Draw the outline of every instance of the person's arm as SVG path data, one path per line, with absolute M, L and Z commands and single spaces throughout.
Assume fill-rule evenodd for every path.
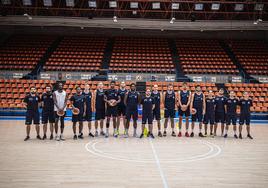
M 224 98 L 224 107 L 226 113 L 227 111 L 227 98 Z
M 125 95 L 124 100 L 124 104 L 127 105 L 128 91 Z
M 117 91 L 117 101 L 116 102 L 117 104 L 121 102 L 121 97 Z
M 104 94 L 104 100 L 107 104 L 109 101 L 107 99 L 108 92 L 107 94 L 108 91 L 105 91 Z
M 96 89 L 92 94 L 92 112 L 95 112 L 96 110 L 95 106 L 96 108 Z
M 166 92 L 164 92 L 162 96 L 162 102 L 164 109 L 165 107 L 165 100 Z
M 163 105 L 163 95 L 161 91 L 160 94 L 160 109 Z
M 38 96 L 37 95 L 38 101 L 38 107 L 40 108 L 41 107 L 42 108 L 41 98 Z
M 190 105 L 191 101 L 191 91 L 189 91 L 188 102 L 187 103 L 187 107 Z
M 67 92 L 66 94 L 64 104 L 62 111 L 63 110 L 64 110 L 67 105 L 68 97 Z
M 86 101 L 86 97 L 84 95 L 83 99 L 84 97 L 84 113 L 83 115 L 85 118 L 86 114 L 86 107 L 87 109 Z
M 26 95 L 23 101 L 23 104 L 24 108 L 27 108 L 28 102 L 28 96 Z
M 138 91 L 138 104 L 142 103 L 141 102 L 141 98 L 142 99 L 141 95 Z
M 74 100 L 74 96 L 71 96 L 70 100 L 72 108 L 72 109 L 75 108 L 74 104 L 75 98 Z
M 190 105 L 190 109 L 192 112 L 193 107 L 194 93 L 191 95 Z
M 204 94 L 203 97 L 203 113 L 202 111 L 203 115 L 205 115 L 206 109 L 206 98 Z
M 181 94 L 180 96 L 181 91 L 179 91 L 178 94 L 178 106 L 182 107 L 180 106 L 182 106 L 181 99 Z
M 40 107 L 43 108 L 44 108 L 44 94 L 42 94 L 40 103 Z
M 91 92 L 91 109 L 93 112 L 94 106 L 94 92 Z
M 53 94 L 53 98 L 54 104 L 57 108 L 58 110 L 59 108 L 59 107 L 57 103 L 57 100 L 55 92 Z

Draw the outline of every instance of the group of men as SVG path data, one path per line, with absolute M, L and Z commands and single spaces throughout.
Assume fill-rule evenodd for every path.
M 88 84 L 84 85 L 84 90 L 79 86 L 76 87 L 76 93 L 69 98 L 66 92 L 63 88 L 63 83 L 59 83 L 56 91 L 52 92 L 52 87 L 48 85 L 40 98 L 36 92 L 36 87 L 30 87 L 30 92 L 23 101 L 27 109 L 26 116 L 26 135 L 25 142 L 30 138 L 31 123 L 35 124 L 37 136 L 38 139 L 47 139 L 47 124 L 50 123 L 50 139 L 53 140 L 55 131 L 55 139 L 59 141 L 65 139 L 63 135 L 64 131 L 64 120 L 66 113 L 67 105 L 67 101 L 70 100 L 73 111 L 72 117 L 74 140 L 83 139 L 83 123 L 88 122 L 89 137 L 93 137 L 102 136 L 109 137 L 109 130 L 111 119 L 113 124 L 113 136 L 118 138 L 121 118 L 124 126 L 124 137 L 128 137 L 131 118 L 133 121 L 133 136 L 143 138 L 146 124 L 148 124 L 148 137 L 154 138 L 153 131 L 153 120 L 157 120 L 158 137 L 167 136 L 167 131 L 168 123 L 170 122 L 172 131 L 170 135 L 181 137 L 182 135 L 182 122 L 184 117 L 186 122 L 186 128 L 185 137 L 194 137 L 194 132 L 195 122 L 199 122 L 199 137 L 211 136 L 212 137 L 216 136 L 218 124 L 221 123 L 221 135 L 226 138 L 228 134 L 229 125 L 233 124 L 234 137 L 242 139 L 242 127 L 245 123 L 247 127 L 247 137 L 253 139 L 250 133 L 250 109 L 252 102 L 247 91 L 243 93 L 243 97 L 239 99 L 235 96 L 235 92 L 231 91 L 228 98 L 224 96 L 224 90 L 221 88 L 215 97 L 213 91 L 209 91 L 207 96 L 203 93 L 200 86 L 196 86 L 195 91 L 191 92 L 188 88 L 187 83 L 183 83 L 180 91 L 175 92 L 172 84 L 168 84 L 167 91 L 163 92 L 158 91 L 158 86 L 154 85 L 152 89 L 146 89 L 144 97 L 136 90 L 136 86 L 133 82 L 127 91 L 125 82 L 121 82 L 119 89 L 116 89 L 116 83 L 111 81 L 108 89 L 104 91 L 104 86 L 102 82 L 98 82 L 97 89 L 93 92 Z M 142 105 L 142 119 L 141 134 L 137 136 L 138 107 Z M 44 136 L 41 138 L 39 125 L 40 121 L 39 107 L 42 107 L 42 120 Z M 179 115 L 178 130 L 178 134 L 176 136 L 174 118 L 177 109 Z M 237 111 L 237 106 L 240 106 L 239 131 L 239 136 L 237 136 L 237 130 L 236 125 L 238 116 Z M 164 107 L 164 131 L 161 130 L 161 108 Z M 95 134 L 91 133 L 92 123 L 92 115 L 95 111 Z M 191 117 L 191 132 L 189 135 L 189 119 Z M 204 135 L 202 132 L 202 124 L 206 125 Z M 106 118 L 106 129 L 104 132 L 104 121 Z M 210 132 L 208 135 L 208 124 L 210 124 Z M 79 124 L 77 133 L 77 123 Z M 60 123 L 60 133 L 59 130 L 59 121 Z M 76 113 L 73 112 L 76 108 Z

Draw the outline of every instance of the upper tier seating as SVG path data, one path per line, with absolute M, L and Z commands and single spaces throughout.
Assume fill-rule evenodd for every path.
M 240 63 L 249 74 L 258 75 L 268 75 L 268 46 L 264 41 L 260 41 L 240 40 L 234 40 L 232 41 L 228 41 L 229 45 Z
M 220 45 L 217 40 L 201 40 L 181 39 L 177 39 L 176 42 L 182 68 L 185 74 L 238 74 L 239 72 L 236 67 L 228 56 Z
M 171 54 L 168 44 L 167 40 L 163 39 L 143 38 L 125 38 L 116 38 L 114 44 L 113 51 L 110 64 L 110 70 L 113 72 L 148 73 L 175 73 L 174 65 L 172 61 Z
M 60 43 L 57 49 L 53 53 L 44 67 L 44 71 L 81 71 L 94 72 L 99 70 L 101 66 L 102 61 L 107 40 L 106 38 L 86 37 L 65 37 Z
M 18 35 L 16 36 L 12 36 L 7 42 L 0 50 L 0 69 L 3 70 L 32 70 L 44 55 L 48 48 L 52 43 L 55 39 L 55 37 L 49 36 L 22 36 Z

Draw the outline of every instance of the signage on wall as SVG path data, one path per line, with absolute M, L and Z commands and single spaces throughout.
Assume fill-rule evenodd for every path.
M 136 78 L 136 80 L 140 81 L 141 79 L 142 81 L 142 76 L 141 75 L 137 75 Z
M 259 81 L 262 83 L 268 83 L 268 77 L 259 77 Z
M 232 82 L 237 83 L 241 83 L 242 81 L 241 77 L 235 76 L 232 77 Z
M 50 79 L 50 74 L 46 73 L 41 73 L 40 76 L 41 79 Z
M 90 78 L 92 77 L 91 74 L 81 74 L 81 79 L 86 80 L 92 79 Z
M 65 77 L 67 79 L 72 79 L 72 75 L 70 74 L 66 74 Z
M 126 80 L 130 81 L 131 79 L 132 81 L 132 76 L 130 75 L 126 75 Z
M 114 81 L 118 80 L 118 76 L 116 75 L 108 75 L 108 80 L 114 80 Z
M 175 80 L 175 76 L 165 76 L 165 81 L 174 82 Z
M 22 78 L 23 77 L 23 73 L 13 73 L 13 78 Z
M 192 77 L 193 81 L 198 82 L 202 82 L 202 80 L 203 80 L 201 76 L 194 76 Z

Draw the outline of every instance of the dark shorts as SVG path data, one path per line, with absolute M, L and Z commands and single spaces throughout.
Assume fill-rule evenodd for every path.
M 242 125 L 247 124 L 245 125 L 250 125 L 250 114 L 245 114 L 241 113 L 240 115 L 239 124 Z
M 215 112 L 215 122 L 217 123 L 221 122 L 219 123 L 225 123 L 225 113 L 223 112 Z
M 126 108 L 126 119 L 129 120 L 130 120 L 132 116 L 133 120 L 137 120 L 138 118 L 138 109 L 136 109 Z
M 204 116 L 204 120 L 203 123 L 206 124 L 214 125 L 215 121 L 215 115 L 216 114 L 212 113 L 207 114 L 207 112 Z
M 237 115 L 235 114 L 226 114 L 226 124 L 229 125 L 232 123 L 232 125 L 236 125 L 237 119 Z
M 153 119 L 158 120 L 162 119 L 161 118 L 160 107 L 156 107 L 158 108 L 154 108 L 153 113 Z
M 174 118 L 175 116 L 175 109 L 165 109 L 164 112 L 164 118 Z
M 148 121 L 148 124 L 152 124 L 153 118 L 153 114 L 151 113 L 143 113 L 142 116 L 142 124 L 146 124 Z
M 112 106 L 107 106 L 106 112 L 106 116 L 109 117 L 113 116 L 111 117 L 117 117 L 117 113 L 118 109 L 117 106 L 111 107 Z
M 203 110 L 202 109 L 198 110 L 199 109 L 195 109 L 197 110 L 196 114 L 193 114 L 192 117 L 192 121 L 195 122 L 202 122 L 203 120 L 203 112 L 202 114 Z
M 104 120 L 105 118 L 105 109 L 96 109 L 95 118 L 95 120 Z
M 126 114 L 126 106 L 124 105 L 119 105 L 117 109 L 117 115 L 120 116 L 125 116 Z
M 190 115 L 190 108 L 188 107 L 186 111 L 182 111 L 180 107 L 178 111 L 179 112 L 179 116 L 184 116 L 185 114 L 185 117 L 189 117 Z
M 84 119 L 83 114 L 84 116 L 84 112 L 81 110 L 80 109 L 80 113 L 77 115 L 72 114 L 72 122 L 82 122 Z
M 47 124 L 48 122 L 51 123 L 55 123 L 55 115 L 53 110 L 49 111 L 47 110 L 43 110 L 42 113 L 42 124 Z
M 85 118 L 84 116 L 84 121 L 92 121 L 92 111 L 91 110 L 87 110 L 86 113 Z
M 38 109 L 37 111 L 29 110 L 27 110 L 26 112 L 26 116 L 25 125 L 31 125 L 32 123 L 38 125 L 40 124 L 40 117 Z

